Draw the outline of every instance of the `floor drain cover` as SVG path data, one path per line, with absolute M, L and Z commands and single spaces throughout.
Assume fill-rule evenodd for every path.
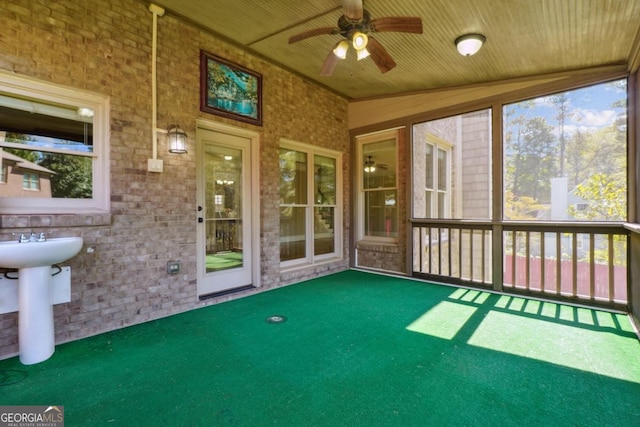
M 273 315 L 268 317 L 267 317 L 266 321 L 269 323 L 282 323 L 286 321 L 288 319 L 284 316 L 280 315 Z

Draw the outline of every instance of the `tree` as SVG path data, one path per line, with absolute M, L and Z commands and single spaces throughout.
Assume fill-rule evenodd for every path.
M 539 212 L 545 208 L 544 206 L 536 202 L 533 198 L 525 196 L 521 197 L 516 196 L 512 192 L 508 191 L 505 193 L 504 206 L 505 204 L 504 216 L 506 219 L 513 220 L 529 220 L 529 221 L 537 219 Z
M 556 148 L 551 126 L 541 117 L 534 117 L 526 121 L 520 144 L 513 146 L 517 154 L 515 168 L 516 179 L 512 190 L 515 195 L 532 197 L 536 201 L 545 203 L 549 202 L 550 186 L 550 179 L 556 175 Z
M 52 196 L 59 198 L 92 198 L 92 176 L 91 159 L 87 157 L 75 156 L 52 153 L 44 153 L 43 157 L 38 163 L 39 165 L 56 172 L 51 178 Z
M 578 185 L 575 190 L 575 195 L 579 197 L 585 201 L 586 208 L 582 210 L 578 210 L 573 206 L 569 206 L 569 213 L 575 218 L 588 221 L 623 221 L 626 217 L 626 186 L 623 181 L 613 179 L 609 176 L 603 173 L 599 173 L 590 176 L 586 181 Z
M 559 176 L 564 178 L 565 156 L 565 150 L 566 146 L 565 135 L 565 121 L 567 117 L 567 112 L 569 105 L 567 93 L 564 92 L 559 94 L 553 95 L 550 98 L 552 105 L 556 108 L 557 112 L 556 119 L 558 120 L 559 134 Z

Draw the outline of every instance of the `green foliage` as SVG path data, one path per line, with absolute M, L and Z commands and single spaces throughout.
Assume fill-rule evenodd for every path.
M 519 197 L 512 192 L 508 191 L 505 195 L 504 203 L 505 207 L 504 216 L 511 220 L 536 220 L 540 210 L 545 209 L 544 205 L 537 203 L 533 198 L 525 196 Z
M 51 177 L 52 191 L 52 196 L 59 198 L 92 198 L 92 178 L 91 159 L 87 157 L 73 156 L 51 153 L 45 153 L 39 164 L 44 167 L 57 172 Z
M 580 126 L 581 118 L 591 116 L 591 112 L 580 108 L 580 96 L 589 96 L 589 89 L 561 93 L 512 105 L 504 108 L 505 134 L 504 177 L 505 199 L 505 218 L 510 219 L 522 219 L 529 218 L 525 204 L 550 204 L 550 183 L 552 178 L 561 177 L 568 178 L 569 189 L 581 186 L 575 193 L 589 204 L 589 210 L 579 212 L 572 208 L 570 214 L 576 219 L 588 221 L 617 221 L 626 219 L 627 146 L 626 105 L 626 81 L 622 79 L 602 85 L 619 93 L 621 98 L 610 107 L 623 110 L 606 127 L 594 128 L 590 123 Z M 545 105 L 554 108 L 555 115 L 546 117 L 543 112 Z M 531 115 L 529 111 L 539 104 L 541 115 Z M 596 112 L 606 117 L 605 111 Z
M 599 173 L 590 176 L 587 180 L 577 186 L 574 194 L 584 200 L 587 205 L 586 209 L 582 210 L 578 210 L 573 206 L 569 206 L 569 213 L 575 218 L 588 221 L 623 221 L 626 217 L 626 188 L 625 181 L 617 179 L 612 179 L 610 176 L 603 173 Z

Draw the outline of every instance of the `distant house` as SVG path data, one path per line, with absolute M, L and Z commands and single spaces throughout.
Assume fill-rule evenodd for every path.
M 52 198 L 51 185 L 51 177 L 55 172 L 0 149 L 0 197 L 31 197 Z

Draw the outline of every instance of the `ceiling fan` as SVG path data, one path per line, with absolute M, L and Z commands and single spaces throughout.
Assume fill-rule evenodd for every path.
M 325 27 L 313 29 L 290 37 L 289 44 L 295 43 L 308 38 L 319 35 L 340 35 L 345 38 L 337 43 L 324 61 L 320 74 L 324 76 L 332 75 L 339 59 L 345 59 L 350 40 L 355 49 L 359 60 L 370 56 L 381 72 L 386 73 L 397 65 L 391 56 L 380 43 L 368 34 L 380 32 L 399 32 L 423 34 L 421 17 L 385 17 L 372 19 L 368 11 L 363 8 L 363 0 L 342 0 L 343 15 L 338 19 L 337 27 Z

